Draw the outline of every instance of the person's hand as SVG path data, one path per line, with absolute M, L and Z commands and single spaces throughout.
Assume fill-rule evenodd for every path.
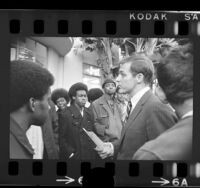
M 114 151 L 114 149 L 112 143 L 108 142 L 106 142 L 103 144 L 103 148 L 100 148 L 96 147 L 95 149 L 101 158 L 102 159 L 104 159 L 113 155 Z

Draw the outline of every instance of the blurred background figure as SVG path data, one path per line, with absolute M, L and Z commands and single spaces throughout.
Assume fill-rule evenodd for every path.
M 127 115 L 127 110 L 128 98 L 127 94 L 125 94 L 119 86 L 118 86 L 116 90 L 115 97 L 116 97 L 117 103 L 119 110 L 121 119 L 123 123 L 124 125 L 125 123 L 125 119 Z
M 103 91 L 99 88 L 93 88 L 89 90 L 88 93 L 88 101 L 91 103 L 95 101 L 95 100 L 99 98 L 103 95 Z
M 89 105 L 85 106 L 91 109 L 92 110 L 91 104 L 96 100 L 102 96 L 103 95 L 103 91 L 99 88 L 93 88 L 89 90 L 88 93 L 88 101 Z

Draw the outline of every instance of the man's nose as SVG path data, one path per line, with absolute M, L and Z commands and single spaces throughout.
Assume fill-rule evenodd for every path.
M 120 75 L 118 75 L 116 79 L 117 84 L 120 80 Z

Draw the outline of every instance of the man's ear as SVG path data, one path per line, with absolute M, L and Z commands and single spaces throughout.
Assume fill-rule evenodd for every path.
M 141 83 L 144 79 L 144 75 L 142 73 L 138 73 L 136 76 L 136 79 L 138 83 Z
M 35 110 L 35 99 L 34 98 L 30 98 L 28 104 L 28 108 L 29 106 L 30 111 L 34 112 Z
M 74 96 L 72 96 L 72 99 L 75 100 L 77 98 Z

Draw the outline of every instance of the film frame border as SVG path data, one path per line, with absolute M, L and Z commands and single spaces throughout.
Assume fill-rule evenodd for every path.
M 134 37 L 185 37 L 189 37 L 192 41 L 195 49 L 200 49 L 199 37 L 200 33 L 200 22 L 195 20 L 191 21 L 187 21 L 183 18 L 186 13 L 176 13 L 164 11 L 159 12 L 149 11 L 72 11 L 44 11 L 2 11 L 0 15 L 0 20 L 3 26 L 1 31 L 2 47 L 1 45 L 2 57 L 1 82 L 4 86 L 9 79 L 9 65 L 5 63 L 10 61 L 10 38 L 18 36 L 62 36 L 70 37 L 81 36 L 85 37 L 94 36 L 117 37 L 129 36 Z M 147 161 L 116 161 L 112 162 L 108 161 L 97 161 L 89 163 L 85 161 L 82 165 L 81 162 L 66 162 L 54 160 L 9 160 L 9 158 L 5 153 L 1 156 L 0 161 L 3 171 L 1 177 L 6 178 L 1 183 L 6 184 L 11 180 L 15 184 L 36 184 L 41 185 L 46 184 L 46 180 L 49 180 L 50 185 L 60 185 L 54 181 L 57 176 L 55 172 L 59 171 L 57 168 L 57 163 L 60 168 L 66 168 L 60 175 L 65 174 L 74 177 L 84 174 L 84 169 L 86 173 L 93 167 L 106 167 L 113 175 L 122 170 L 127 176 L 121 178 L 117 185 L 123 185 L 127 181 L 129 182 L 125 185 L 139 185 L 140 180 L 146 178 L 151 175 L 146 185 L 148 186 L 153 177 L 186 177 L 190 174 L 190 185 L 197 183 L 200 184 L 198 177 L 200 175 L 196 172 L 200 169 L 198 161 L 200 155 L 198 142 L 198 137 L 199 127 L 197 126 L 199 109 L 198 100 L 199 89 L 198 82 L 199 78 L 198 73 L 198 63 L 195 63 L 194 76 L 194 120 L 194 134 L 193 139 L 195 155 L 194 160 L 190 162 L 184 161 Z M 169 21 L 151 20 L 131 20 L 131 13 L 149 13 L 153 14 L 166 13 L 169 17 Z M 2 93 L 2 97 L 5 99 L 2 104 L 0 109 L 2 113 L 3 124 L 10 124 L 7 116 L 8 110 L 9 93 Z M 199 62 L 200 58 L 197 50 L 194 51 L 195 62 Z M 0 133 L 3 139 L 8 131 L 7 127 Z M 1 147 L 4 151 L 8 151 L 7 145 L 1 143 Z M 24 176 L 31 181 L 25 182 L 21 181 Z M 17 168 L 20 174 L 15 173 Z M 9 84 L 4 88 L 8 90 Z M 155 171 L 156 167 L 160 172 Z M 195 13 L 187 13 L 190 15 Z M 79 166 L 83 166 L 82 170 Z M 49 179 L 53 179 L 52 183 Z M 200 16 L 198 12 L 196 14 Z M 27 166 L 29 169 L 27 172 Z

